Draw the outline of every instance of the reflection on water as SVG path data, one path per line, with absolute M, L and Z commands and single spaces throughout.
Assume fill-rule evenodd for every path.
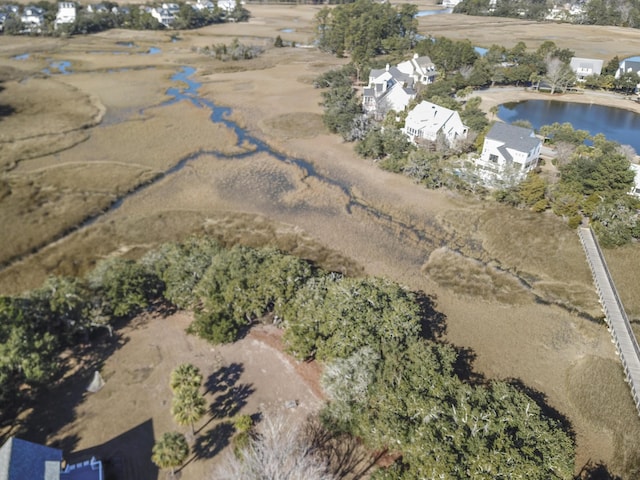
M 481 56 L 485 56 L 487 54 L 488 50 L 488 49 L 483 47 L 475 46 L 474 48 L 475 52 Z
M 49 65 L 49 67 L 42 70 L 42 72 L 48 75 L 58 74 L 67 75 L 71 73 L 69 69 L 72 63 L 68 61 L 52 61 Z
M 571 123 L 575 129 L 587 130 L 592 136 L 601 133 L 608 139 L 624 145 L 631 145 L 636 151 L 640 153 L 640 115 L 624 109 L 600 105 L 565 102 L 550 100 L 529 100 L 521 102 L 504 104 L 499 106 L 498 117 L 509 124 L 516 120 L 528 120 L 537 131 L 541 126 L 556 123 Z
M 445 9 L 424 10 L 419 11 L 416 15 L 416 17 L 430 16 L 435 15 L 444 14 L 448 14 L 452 13 L 453 9 L 454 8 L 443 8 Z

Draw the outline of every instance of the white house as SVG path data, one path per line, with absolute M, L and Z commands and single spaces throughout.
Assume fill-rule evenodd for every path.
M 29 6 L 24 8 L 23 12 L 20 18 L 22 22 L 26 28 L 32 30 L 38 27 L 41 27 L 44 23 L 44 10 L 41 8 L 33 6 Z
M 619 78 L 622 74 L 632 72 L 637 74 L 640 73 L 640 57 L 631 57 L 633 58 L 626 59 L 621 61 L 618 69 L 615 74 L 615 78 Z
M 413 143 L 418 143 L 422 140 L 432 141 L 436 141 L 438 136 L 442 136 L 449 145 L 453 145 L 457 141 L 466 138 L 468 131 L 468 127 L 463 124 L 458 112 L 437 105 L 426 101 L 422 101 L 408 113 L 403 131 Z
M 390 110 L 398 112 L 403 111 L 406 107 L 415 97 L 417 93 L 413 87 L 414 83 L 411 76 L 402 72 L 396 67 L 390 67 L 388 64 L 385 69 L 372 69 L 370 73 L 368 86 L 363 89 L 363 109 L 365 113 L 382 117 Z
M 193 5 L 194 9 L 199 10 L 199 11 L 206 10 L 213 11 L 215 8 L 215 4 L 210 0 L 197 0 L 197 2 Z
M 531 129 L 515 126 L 500 122 L 496 122 L 485 136 L 482 152 L 479 158 L 475 158 L 475 163 L 479 168 L 479 174 L 488 184 L 518 182 L 537 166 L 541 148 L 542 142 Z
M 419 83 L 425 85 L 433 83 L 437 74 L 435 65 L 428 56 L 419 56 L 415 54 L 411 59 L 394 66 L 387 65 L 385 69 L 371 69 L 369 76 L 369 82 L 363 91 L 363 110 L 368 114 L 382 117 L 390 110 L 398 112 L 403 111 L 406 107 L 415 97 L 417 93 L 415 86 Z
M 430 84 L 434 82 L 437 74 L 435 65 L 428 56 L 418 56 L 418 54 L 414 54 L 413 58 L 397 65 L 397 69 L 413 78 L 414 82 L 426 85 Z
M 640 197 L 640 165 L 632 163 L 630 167 L 633 172 L 634 170 L 635 176 L 634 181 L 634 185 L 629 193 L 637 197 Z
M 452 8 L 456 6 L 463 1 L 461 0 L 443 0 L 442 2 L 442 6 L 445 8 Z
M 97 3 L 99 4 L 88 4 L 86 8 L 87 12 L 92 13 L 107 13 L 110 11 L 105 4 L 101 3 Z
M 70 2 L 59 2 L 58 5 L 58 10 L 56 16 L 55 22 L 54 24 L 56 29 L 60 25 L 73 23 L 76 19 L 76 7 L 74 3 Z
M 218 0 L 217 2 L 217 6 L 224 11 L 228 12 L 229 13 L 236 9 L 236 0 Z
M 171 27 L 177 17 L 169 9 L 163 8 L 152 8 L 150 11 L 151 16 L 157 20 L 158 22 L 166 27 Z
M 570 67 L 575 74 L 577 81 L 585 81 L 586 77 L 594 75 L 600 75 L 602 70 L 603 64 L 603 60 L 597 59 L 591 59 L 575 57 L 572 57 L 570 63 Z

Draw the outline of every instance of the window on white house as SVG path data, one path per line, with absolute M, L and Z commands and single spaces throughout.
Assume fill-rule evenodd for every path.
M 497 163 L 498 159 L 498 156 L 494 154 L 490 154 L 489 156 L 489 160 L 494 163 Z

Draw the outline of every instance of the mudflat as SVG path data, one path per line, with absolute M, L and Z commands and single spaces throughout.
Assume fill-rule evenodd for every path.
M 311 48 L 313 17 L 320 7 L 248 5 L 253 17 L 248 23 L 216 25 L 194 31 L 178 32 L 177 42 L 166 32 L 110 31 L 91 36 L 56 39 L 5 37 L 0 47 L 0 67 L 5 73 L 0 99 L 7 115 L 0 117 L 0 221 L 4 227 L 0 232 L 0 292 L 8 294 L 35 287 L 49 274 L 82 274 L 100 259 L 113 255 L 136 257 L 161 242 L 180 239 L 192 233 L 208 233 L 227 243 L 270 244 L 346 273 L 382 275 L 433 295 L 447 319 L 446 340 L 473 353 L 475 370 L 489 378 L 516 379 L 526 384 L 572 425 L 578 446 L 577 469 L 590 459 L 629 479 L 638 475 L 640 423 L 607 331 L 577 234 L 556 217 L 520 211 L 446 191 L 430 191 L 354 155 L 353 146 L 326 132 L 321 120 L 320 92 L 311 83 L 319 73 L 347 62 Z M 573 37 L 586 47 L 581 51 L 562 41 L 576 27 L 439 14 L 419 20 L 423 32 L 467 39 L 481 46 L 521 39 L 532 47 L 548 38 L 584 57 L 606 58 L 640 51 L 640 41 L 629 30 L 629 42 L 599 42 L 610 34 L 609 27 L 586 27 Z M 158 383 L 173 367 L 173 362 L 151 361 L 164 330 L 148 326 L 162 318 L 142 321 L 128 334 L 143 351 L 136 365 L 126 363 L 124 346 L 105 361 L 112 391 L 129 388 L 130 378 L 115 373 L 149 367 Z M 87 419 L 100 417 L 106 411 L 99 394 L 77 401 L 75 416 L 49 433 L 49 441 L 73 434 L 77 450 L 107 441 Z M 637 293 L 638 245 L 606 252 L 630 317 L 640 317 L 640 299 Z M 235 39 L 266 48 L 257 59 L 235 62 L 216 61 L 203 48 Z M 187 338 L 168 347 L 174 360 L 198 358 L 204 363 L 215 361 L 206 348 Z M 118 429 L 132 429 L 140 423 L 141 413 L 115 396 L 109 407 L 109 418 L 119 417 Z M 533 95 L 520 88 L 482 91 L 483 107 Z M 144 410 L 160 428 L 168 426 L 168 406 L 162 403 L 164 384 L 157 392 L 159 401 L 144 400 Z M 586 94 L 561 97 L 569 101 L 588 101 L 638 110 L 635 103 L 620 97 Z M 183 478 L 201 478 L 200 463 L 195 461 L 183 470 Z M 272 48 L 275 36 L 298 43 L 298 48 Z M 176 97 L 191 81 L 198 82 L 188 98 Z M 187 66 L 196 69 L 187 79 L 174 76 Z M 215 107 L 230 108 L 211 121 Z M 236 348 L 254 350 L 259 347 L 245 343 Z M 514 30 L 502 41 L 500 36 L 508 27 Z M 185 326 L 185 317 L 168 320 Z M 149 392 L 141 391 L 130 395 L 145 397 Z

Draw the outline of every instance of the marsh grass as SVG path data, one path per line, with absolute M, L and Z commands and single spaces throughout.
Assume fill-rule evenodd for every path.
M 165 171 L 180 157 L 201 149 L 236 151 L 234 133 L 211 125 L 206 109 L 194 109 L 186 101 L 159 109 L 173 72 L 181 65 L 197 65 L 203 96 L 234 108 L 233 117 L 255 132 L 261 118 L 284 138 L 293 138 L 306 130 L 295 123 L 295 111 L 318 113 L 319 92 L 307 82 L 310 77 L 346 60 L 303 49 L 273 49 L 242 67 L 245 71 L 218 76 L 216 61 L 189 53 L 188 39 L 198 39 L 205 45 L 217 41 L 208 33 L 238 25 L 220 26 L 185 33 L 185 39 L 174 46 L 164 45 L 161 57 L 121 58 L 126 67 L 153 65 L 158 68 L 109 76 L 102 69 L 114 65 L 114 58 L 87 55 L 88 49 L 125 38 L 158 46 L 156 33 L 124 31 L 71 39 L 55 56 L 67 59 L 67 46 L 73 44 L 74 56 L 87 58 L 81 65 L 88 73 L 59 77 L 85 92 L 96 92 L 111 111 L 142 111 L 134 120 L 127 114 L 120 123 L 85 130 L 91 138 L 53 156 L 23 161 L 0 184 L 0 215 L 13 193 L 24 190 L 22 208 L 35 207 L 9 222 L 18 235 L 37 236 L 51 245 L 0 272 L 0 293 L 15 293 L 41 285 L 47 275 L 83 275 L 100 259 L 113 255 L 136 259 L 159 243 L 183 239 L 190 234 L 208 234 L 227 244 L 270 245 L 309 259 L 328 269 L 356 275 L 366 270 L 418 286 L 434 286 L 452 331 L 469 332 L 460 345 L 472 345 L 485 372 L 498 377 L 508 371 L 541 388 L 562 407 L 568 403 L 564 374 L 584 348 L 599 348 L 596 340 L 608 333 L 566 312 L 529 302 L 533 293 L 553 300 L 566 299 L 578 309 L 599 308 L 589 269 L 575 232 L 551 216 L 508 209 L 488 201 L 483 203 L 448 192 L 416 192 L 401 179 L 367 167 L 332 136 L 319 135 L 311 140 L 275 141 L 287 152 L 314 162 L 319 170 L 353 185 L 350 192 L 382 215 L 373 218 L 363 207 L 346 212 L 348 199 L 344 192 L 289 166 L 276 168 L 267 162 L 256 162 L 258 155 L 234 163 L 207 156 L 160 184 L 125 202 L 122 207 L 58 242 L 34 225 L 71 224 L 104 195 L 105 202 L 147 178 L 149 172 Z M 599 435 L 587 420 L 610 402 L 606 395 L 609 381 L 621 383 L 620 399 L 629 397 L 624 382 L 619 382 L 621 367 L 613 362 L 607 368 L 577 372 L 571 388 L 581 393 L 593 385 L 598 396 L 585 398 L 580 413 L 566 412 L 585 432 L 584 456 L 598 453 L 589 442 Z M 626 408 L 612 409 L 611 429 L 617 437 L 616 468 L 629 473 L 636 462 L 625 422 L 635 422 L 638 413 Z M 305 7 L 260 6 L 266 12 L 278 12 L 271 29 L 292 26 L 281 12 L 304 11 Z M 429 274 L 447 286 L 425 281 L 418 269 L 432 253 Z M 629 269 L 628 288 L 633 288 L 634 263 L 621 260 L 618 268 Z M 257 192 L 268 196 L 264 205 L 257 206 L 252 195 Z M 282 188 L 272 196 L 267 182 L 275 179 Z M 85 170 L 57 166 L 83 163 L 95 164 Z M 250 23 L 247 29 L 267 28 Z
M 189 235 L 207 235 L 215 238 L 224 245 L 241 244 L 254 247 L 269 246 L 311 261 L 328 270 L 354 275 L 361 275 L 364 268 L 340 253 L 324 246 L 297 227 L 273 222 L 259 215 L 236 213 L 205 213 L 194 211 L 172 210 L 140 216 L 132 216 L 117 222 L 103 221 L 73 233 L 62 242 L 55 242 L 43 250 L 3 270 L 0 274 L 0 291 L 4 294 L 16 294 L 42 284 L 49 274 L 80 276 L 92 269 L 99 260 L 113 255 L 136 259 L 151 249 L 163 243 L 182 240 Z
M 638 287 L 640 276 L 640 243 L 634 243 L 618 248 L 603 250 L 608 266 L 626 311 L 630 318 L 640 318 L 640 291 Z
M 500 263 L 500 267 L 515 274 L 531 286 L 534 293 L 546 301 L 563 304 L 569 308 L 596 314 L 599 310 L 598 301 L 593 284 L 591 274 L 576 231 L 570 229 L 558 218 L 545 214 L 536 214 L 524 211 L 495 206 L 486 210 L 479 220 L 479 229 L 484 239 L 482 244 L 490 258 L 495 259 Z
M 327 132 L 320 114 L 305 112 L 298 112 L 284 114 L 264 120 L 261 124 L 266 135 L 282 139 L 295 138 L 306 138 L 313 137 L 319 134 L 323 134 Z
M 640 418 L 633 402 L 628 386 L 625 382 L 621 365 L 616 361 L 590 356 L 584 358 L 570 368 L 567 374 L 567 389 L 570 400 L 579 413 L 595 426 L 613 435 L 614 445 L 614 453 L 610 466 L 625 479 L 640 478 L 640 450 L 637 445 L 640 437 Z M 597 377 L 598 385 L 593 383 Z
M 105 110 L 98 100 L 80 91 L 75 87 L 50 79 L 32 78 L 24 82 L 11 81 L 3 84 L 4 89 L 0 90 L 0 104 L 9 105 L 15 113 L 2 118 L 2 127 L 0 131 L 0 169 L 6 171 L 12 168 L 21 160 L 53 153 L 69 148 L 86 139 L 85 129 L 98 124 Z
M 528 302 L 532 301 L 532 296 L 520 282 L 510 274 L 500 271 L 494 267 L 451 251 L 446 248 L 441 248 L 432 252 L 422 271 L 431 279 L 443 287 L 449 289 L 459 295 L 464 295 L 487 301 L 497 301 L 508 305 Z

